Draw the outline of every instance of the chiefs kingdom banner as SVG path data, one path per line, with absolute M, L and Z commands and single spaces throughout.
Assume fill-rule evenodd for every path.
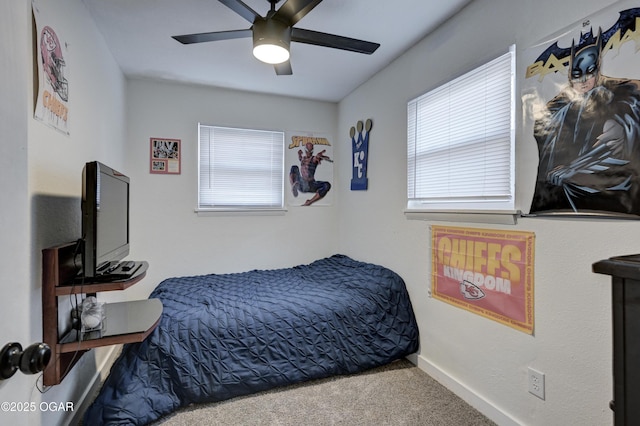
M 432 294 L 434 298 L 501 323 L 528 334 L 533 334 L 534 322 L 534 251 L 535 235 L 531 232 L 437 226 L 432 226 Z

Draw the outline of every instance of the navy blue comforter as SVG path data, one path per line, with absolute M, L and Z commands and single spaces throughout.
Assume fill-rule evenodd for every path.
M 288 269 L 252 271 L 241 273 L 172 278 L 162 281 L 149 297 L 162 300 L 163 311 L 159 325 L 145 341 L 124 346 L 97 398 L 85 413 L 84 424 L 146 424 L 191 403 L 219 401 L 275 387 L 333 375 L 354 373 L 387 363 L 415 352 L 418 347 L 418 331 L 411 304 L 403 280 L 394 272 L 381 266 L 356 261 L 341 254 Z

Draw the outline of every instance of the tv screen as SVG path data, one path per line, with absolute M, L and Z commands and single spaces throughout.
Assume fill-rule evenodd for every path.
M 123 174 L 99 162 L 95 161 L 86 164 L 83 170 L 82 209 L 82 230 L 84 243 L 83 260 L 83 276 L 89 278 L 99 276 L 108 270 L 110 266 L 126 257 L 129 253 L 129 178 Z

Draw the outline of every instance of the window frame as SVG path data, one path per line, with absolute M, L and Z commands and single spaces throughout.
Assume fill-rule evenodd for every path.
M 481 222 L 495 222 L 491 215 L 517 215 L 515 200 L 516 193 L 515 184 L 516 104 L 516 64 L 515 45 L 511 45 L 508 51 L 489 61 L 427 92 L 408 101 L 407 106 L 407 206 L 405 212 L 409 218 L 433 218 L 446 220 L 451 219 L 451 214 L 473 215 Z M 448 196 L 443 199 L 438 199 L 416 195 L 416 187 L 412 186 L 419 172 L 417 161 L 417 148 L 418 129 L 423 130 L 418 121 L 419 116 L 411 117 L 412 109 L 418 110 L 418 103 L 442 91 L 450 91 L 453 86 L 458 90 L 464 90 L 464 83 L 468 77 L 482 73 L 501 60 L 508 63 L 509 98 L 508 103 L 509 107 L 508 128 L 503 128 L 501 133 L 503 139 L 508 131 L 508 153 L 502 155 L 508 156 L 508 162 L 505 166 L 503 187 L 508 189 L 507 193 L 498 199 L 481 194 L 474 194 L 471 198 L 463 197 Z M 473 144 L 474 147 L 494 143 L 487 138 Z M 442 105 L 449 105 L 449 101 L 452 96 L 450 92 L 446 92 Z M 446 170 L 450 171 L 454 170 L 453 162 L 447 164 Z M 503 219 L 497 219 L 497 223 L 503 223 Z M 456 113 L 447 113 L 448 118 Z M 476 111 L 487 111 L 488 107 Z M 485 84 L 489 78 L 484 77 Z M 449 128 L 454 127 L 449 124 Z
M 214 125 L 198 123 L 198 141 L 197 206 L 195 210 L 199 216 L 222 215 L 280 215 L 286 213 L 285 202 L 285 132 L 280 130 L 270 130 Z M 249 202 L 235 203 L 230 201 L 218 203 L 214 200 L 207 202 L 203 200 L 203 190 L 202 186 L 203 176 L 207 173 L 203 168 L 212 166 L 211 162 L 207 163 L 203 162 L 203 137 L 202 132 L 203 128 L 225 131 L 237 131 L 238 135 L 249 132 L 250 133 L 270 135 L 269 139 L 278 134 L 281 144 L 277 150 L 271 149 L 272 164 L 269 173 L 273 174 L 273 162 L 280 165 L 278 192 L 273 192 L 272 195 L 279 197 L 279 203 L 256 203 Z M 214 171 L 210 170 L 207 175 L 213 178 Z M 209 140 L 208 144 L 213 145 L 214 141 Z M 239 161 L 235 165 L 241 165 L 243 161 Z M 243 146 L 244 150 L 251 147 Z M 255 161 L 249 164 L 256 165 Z M 249 170 L 245 168 L 241 170 Z

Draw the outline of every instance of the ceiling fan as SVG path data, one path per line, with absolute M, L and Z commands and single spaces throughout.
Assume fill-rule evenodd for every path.
M 282 6 L 276 11 L 275 5 L 281 0 L 267 0 L 270 4 L 270 10 L 264 18 L 240 0 L 218 0 L 223 4 L 228 7 L 251 23 L 251 27 L 247 29 L 190 34 L 171 37 L 184 44 L 189 44 L 249 37 L 253 37 L 254 56 L 264 62 L 273 64 L 277 75 L 292 75 L 290 59 L 289 49 L 291 41 L 367 54 L 372 54 L 381 44 L 340 36 L 295 27 L 293 26 L 323 0 L 286 0 Z

